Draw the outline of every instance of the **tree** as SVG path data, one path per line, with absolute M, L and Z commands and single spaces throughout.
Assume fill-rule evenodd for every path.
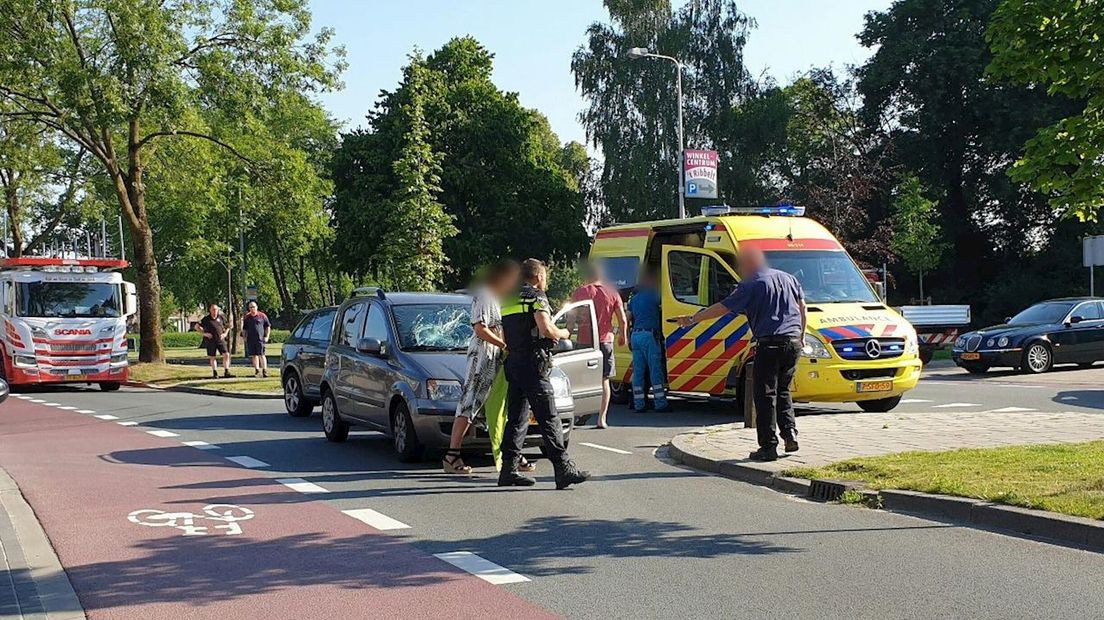
M 429 131 L 424 112 L 427 85 L 426 80 L 427 70 L 420 55 L 416 54 L 411 59 L 407 83 L 409 99 L 398 108 L 408 129 L 404 137 L 402 155 L 392 164 L 397 186 L 387 202 L 385 229 L 386 242 L 381 248 L 379 277 L 390 285 L 401 290 L 432 291 L 442 284 L 448 260 L 443 250 L 443 240 L 455 236 L 458 232 L 444 208 L 435 198 L 440 194 L 441 156 L 433 151 L 429 143 Z
M 187 138 L 209 141 L 249 162 L 249 158 L 218 136 L 211 128 L 249 120 L 256 106 L 283 91 L 311 92 L 335 85 L 337 69 L 325 66 L 331 32 L 325 29 L 309 42 L 310 20 L 305 0 L 8 0 L 0 5 L 0 96 L 12 110 L 0 114 L 22 118 L 54 130 L 91 155 L 105 174 L 130 233 L 139 294 L 140 324 L 140 362 L 162 359 L 159 323 L 161 287 L 147 202 L 146 166 L 163 141 Z
M 884 11 L 868 14 L 859 41 L 875 50 L 869 61 L 858 70 L 858 90 L 864 101 L 863 116 L 868 123 L 882 116 L 890 121 L 894 166 L 916 174 L 938 199 L 940 226 L 952 248 L 951 259 L 939 275 L 941 293 L 950 301 L 976 299 L 975 292 L 1002 277 L 1003 272 L 1038 250 L 1054 231 L 1055 214 L 1044 198 L 1011 182 L 1006 173 L 1028 137 L 1061 116 L 1070 103 L 1051 99 L 1037 89 L 1010 87 L 987 78 L 985 72 L 992 59 L 984 34 L 999 0 L 900 0 Z
M 450 268 L 443 276 L 446 288 L 464 286 L 479 267 L 504 256 L 572 259 L 585 249 L 588 237 L 583 226 L 587 208 L 574 171 L 565 170 L 562 146 L 543 115 L 521 106 L 515 93 L 502 92 L 492 81 L 493 56 L 470 36 L 451 40 L 424 60 L 424 70 L 416 73 L 425 84 L 422 106 L 430 149 L 441 157 L 438 201 L 461 234 L 442 240 Z M 411 118 L 404 111 L 413 97 L 412 66 L 408 65 L 396 90 L 383 92 L 368 117 L 369 128 L 343 134 L 341 146 L 333 158 L 335 254 L 344 268 L 359 278 L 375 279 L 388 255 L 385 247 L 395 241 L 387 224 L 391 200 L 402 185 L 394 164 L 406 155 Z
M 937 203 L 924 196 L 924 189 L 920 181 L 915 175 L 907 174 L 899 182 L 893 195 L 893 236 L 891 246 L 893 251 L 910 272 L 918 276 L 920 300 L 924 299 L 923 279 L 925 272 L 929 272 L 940 265 L 947 246 L 941 241 L 942 235 L 938 220 Z
M 587 29 L 587 42 L 575 52 L 571 64 L 577 87 L 587 101 L 587 108 L 579 115 L 591 143 L 603 153 L 605 164 L 601 179 L 609 220 L 625 222 L 677 216 L 677 167 L 681 165 L 677 131 L 677 106 L 674 67 L 668 62 L 629 59 L 626 54 L 631 47 L 644 47 L 681 60 L 685 66 L 683 88 L 685 100 L 685 140 L 687 148 L 712 148 L 721 140 L 724 120 L 732 107 L 754 92 L 755 88 L 743 63 L 743 48 L 753 21 L 738 10 L 733 0 L 696 0 L 673 12 L 669 0 L 605 0 L 611 23 L 594 23 Z M 728 170 L 735 154 L 722 150 L 719 174 L 723 189 L 727 178 L 741 178 Z
M 1104 4 L 1097 0 L 1070 1 L 1050 0 L 1043 1 L 1005 0 L 995 12 L 987 34 L 994 55 L 989 69 L 992 74 L 1034 87 L 1046 86 L 1048 94 L 1085 101 L 1084 109 L 1040 130 L 1027 142 L 1023 155 L 1009 171 L 1014 180 L 1027 183 L 1050 198 L 1051 205 L 1062 212 L 1072 214 L 1084 219 L 1095 219 L 1104 201 L 1104 71 Z

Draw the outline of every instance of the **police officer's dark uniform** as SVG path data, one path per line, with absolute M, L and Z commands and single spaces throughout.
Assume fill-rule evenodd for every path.
M 790 273 L 763 267 L 752 277 L 741 282 L 734 292 L 721 302 L 733 314 L 746 314 L 756 345 L 752 376 L 754 404 L 757 410 L 756 426 L 760 450 L 751 455 L 752 459 L 772 460 L 777 458 L 778 437 L 775 432 L 775 420 L 788 452 L 797 451 L 795 415 L 790 390 L 802 346 L 802 320 L 800 303 L 805 299 L 800 284 Z
M 498 484 L 502 486 L 529 486 L 536 483 L 534 479 L 521 475 L 518 471 L 519 457 L 524 444 L 529 421 L 524 405 L 527 400 L 543 439 L 547 454 L 554 468 L 557 488 L 565 488 L 571 484 L 585 481 L 590 474 L 578 470 L 568 458 L 554 401 L 554 390 L 548 378 L 552 368 L 552 352 L 554 341 L 540 336 L 535 317 L 538 312 L 552 313 L 546 293 L 529 283 L 524 283 L 516 299 L 506 303 L 502 309 L 502 328 L 507 351 L 504 368 L 508 386 L 506 403 L 507 419 L 502 444 L 503 462 Z

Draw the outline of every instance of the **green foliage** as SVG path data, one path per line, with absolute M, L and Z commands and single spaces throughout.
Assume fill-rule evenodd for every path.
M 1104 5 L 1098 0 L 1047 0 L 1043 1 L 1005 0 L 995 13 L 987 35 L 993 50 L 993 61 L 989 68 L 994 75 L 1032 86 L 1045 86 L 1048 93 L 1086 102 L 1082 110 L 1040 130 L 1027 144 L 1023 155 L 1009 172 L 1014 180 L 1027 183 L 1050 198 L 1051 205 L 1065 213 L 1070 213 L 1082 219 L 1095 219 L 1104 201 L 1104 70 Z
M 405 67 L 403 80 L 395 91 L 384 91 L 369 116 L 369 129 L 346 133 L 332 163 L 335 188 L 333 212 L 336 225 L 335 254 L 342 265 L 358 279 L 382 281 L 385 263 L 395 258 L 389 210 L 403 184 L 396 163 L 409 154 L 410 114 L 408 105 L 418 90 L 427 129 L 425 139 L 431 151 L 440 156 L 440 191 L 435 197 L 460 233 L 444 239 L 442 246 L 451 266 L 444 276 L 445 288 L 464 286 L 476 268 L 503 256 L 575 258 L 586 247 L 584 201 L 575 172 L 564 169 L 562 148 L 544 116 L 520 106 L 516 94 L 501 91 L 491 82 L 492 55 L 472 38 L 454 39 L 419 63 Z
M 925 273 L 934 270 L 942 262 L 947 246 L 941 241 L 942 235 L 937 219 L 938 215 L 936 202 L 927 198 L 922 185 L 916 176 L 909 174 L 900 180 L 893 197 L 893 237 L 891 245 L 893 251 L 911 273 L 921 276 Z
M 587 29 L 587 42 L 574 53 L 571 65 L 577 86 L 588 103 L 580 116 L 592 144 L 599 148 L 606 159 L 600 182 L 608 211 L 603 218 L 603 223 L 676 217 L 679 151 L 677 136 L 677 100 L 675 96 L 675 68 L 670 61 L 627 58 L 628 49 L 641 46 L 678 59 L 684 64 L 685 140 L 687 148 L 721 147 L 719 178 L 722 199 L 738 203 L 750 192 L 741 184 L 747 177 L 730 169 L 742 155 L 727 148 L 725 123 L 730 109 L 756 90 L 743 61 L 743 48 L 753 22 L 730 0 L 701 0 L 684 4 L 678 11 L 673 11 L 669 0 L 606 0 L 610 23 L 594 23 Z M 687 209 L 695 208 L 691 198 Z
M 192 331 L 190 332 L 166 332 L 163 336 L 164 346 L 168 348 L 196 348 L 200 346 L 202 342 L 202 334 Z
M 583 274 L 577 263 L 570 261 L 553 262 L 548 265 L 549 276 L 547 295 L 554 308 L 558 309 L 570 300 L 575 290 L 584 283 Z

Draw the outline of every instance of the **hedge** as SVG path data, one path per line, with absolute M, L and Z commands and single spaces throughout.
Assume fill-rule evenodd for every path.
M 198 332 L 166 332 L 162 334 L 163 342 L 164 348 L 197 348 L 201 345 L 203 336 Z M 290 330 L 273 329 L 270 333 L 270 342 L 283 344 L 290 336 Z M 128 338 L 133 338 L 137 346 L 139 337 L 137 333 L 128 334 Z

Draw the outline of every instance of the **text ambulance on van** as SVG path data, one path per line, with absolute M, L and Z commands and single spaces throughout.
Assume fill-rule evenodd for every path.
M 630 294 L 642 269 L 653 269 L 660 277 L 669 388 L 675 392 L 745 395 L 744 403 L 751 401 L 743 385 L 749 385 L 750 335 L 745 317 L 728 315 L 683 329 L 667 319 L 691 314 L 728 296 L 739 280 L 734 267 L 740 247 L 754 246 L 763 250 L 771 267 L 792 273 L 802 284 L 808 305 L 808 330 L 793 387 L 794 400 L 806 402 L 856 402 L 866 411 L 888 412 L 900 402 L 902 394 L 916 386 L 921 370 L 915 329 L 897 313 L 885 305 L 839 242 L 820 224 L 803 216 L 805 208 L 786 205 L 774 207 L 706 207 L 702 217 L 614 226 L 598 231 L 589 257 L 602 263 L 607 278 L 625 294 Z M 618 378 L 628 389 L 631 382 L 631 353 L 625 348 L 617 349 L 617 368 L 627 370 Z

